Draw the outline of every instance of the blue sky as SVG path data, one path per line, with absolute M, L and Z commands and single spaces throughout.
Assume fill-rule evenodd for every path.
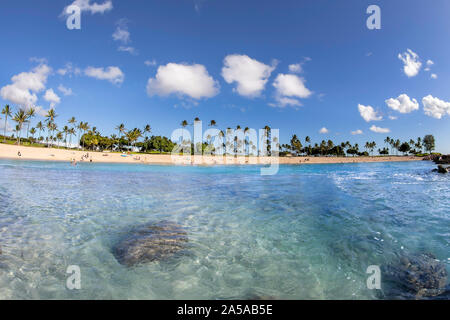
M 153 134 L 170 135 L 183 119 L 190 121 L 197 116 L 206 122 L 214 118 L 220 128 L 246 126 L 257 129 L 266 125 L 280 129 L 280 140 L 285 144 L 293 133 L 303 138 L 308 135 L 316 142 L 325 139 L 363 143 L 374 140 L 381 146 L 386 135 L 404 140 L 432 133 L 436 138 L 438 151 L 450 153 L 450 41 L 450 2 L 446 0 L 424 1 L 409 0 L 385 1 L 348 0 L 344 1 L 318 0 L 301 1 L 169 0 L 160 1 L 114 0 L 76 0 L 88 9 L 82 12 L 81 30 L 68 30 L 62 11 L 74 1 L 57 0 L 17 0 L 0 3 L 0 22 L 3 44 L 0 56 L 0 103 L 15 106 L 26 100 L 44 111 L 53 106 L 59 116 L 57 122 L 61 127 L 71 115 L 94 126 L 104 134 L 114 133 L 115 126 L 123 122 L 127 128 L 142 127 L 148 123 L 153 127 Z M 371 3 L 381 7 L 381 30 L 369 30 L 366 26 L 366 9 Z M 64 88 L 72 91 L 71 95 L 64 95 Z M 93 13 L 95 3 L 102 6 Z M 407 70 L 399 54 L 407 61 Z M 389 133 L 373 132 L 382 130 L 389 129 Z M 353 134 L 359 129 L 364 134 Z

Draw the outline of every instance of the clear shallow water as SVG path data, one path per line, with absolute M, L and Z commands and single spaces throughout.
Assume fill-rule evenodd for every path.
M 366 268 L 370 265 L 386 265 L 403 254 L 431 252 L 450 269 L 450 176 L 431 173 L 432 163 L 420 162 L 281 166 L 278 176 L 259 176 L 259 167 L 184 167 L 80 163 L 76 168 L 64 163 L 0 160 L 0 299 L 211 299 L 250 298 L 256 295 L 284 299 L 377 299 L 380 295 L 366 287 Z M 132 227 L 168 219 L 183 225 L 188 232 L 189 245 L 183 254 L 163 261 L 128 268 L 118 263 L 110 250 Z M 81 269 L 81 290 L 70 291 L 65 287 L 68 265 L 78 265 Z

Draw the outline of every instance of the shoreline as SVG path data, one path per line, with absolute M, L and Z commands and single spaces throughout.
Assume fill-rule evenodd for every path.
M 54 148 L 45 148 L 11 145 L 0 143 L 0 159 L 19 160 L 51 161 L 64 162 L 72 162 L 74 158 L 77 162 L 108 163 L 170 165 L 259 165 L 266 165 L 271 164 L 274 159 L 270 157 L 238 157 L 236 158 L 228 156 L 221 157 L 209 156 L 180 156 L 174 161 L 170 154 L 132 154 L 124 157 L 122 153 L 106 152 L 100 152 L 60 149 Z M 407 156 L 379 156 L 357 157 L 321 157 L 302 156 L 298 157 L 278 157 L 279 165 L 320 164 L 326 164 L 384 162 L 422 161 L 423 157 Z

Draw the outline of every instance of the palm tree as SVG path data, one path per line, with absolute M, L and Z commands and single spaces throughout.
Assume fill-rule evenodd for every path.
M 49 128 L 52 133 L 51 140 L 53 146 L 53 142 L 54 138 L 58 138 L 54 136 L 55 130 L 56 132 L 58 128 L 56 123 L 52 122 L 49 122 Z
M 32 118 L 35 117 L 35 112 L 36 112 L 34 108 L 32 107 L 30 107 L 26 114 L 27 116 L 27 124 L 28 122 L 27 131 L 27 137 L 28 139 L 28 135 L 30 123 Z
M 57 116 L 54 109 L 53 108 L 48 111 L 46 116 L 47 128 L 49 129 L 48 134 L 53 133 L 56 129 L 56 125 L 54 125 L 54 121 Z M 48 141 L 48 146 L 49 148 L 50 141 Z M 49 139 L 52 141 L 53 143 L 53 139 Z
M 41 131 L 44 129 L 45 129 L 41 121 L 39 121 L 36 126 L 37 130 L 38 128 L 39 130 L 38 140 L 40 140 L 41 135 Z
M 1 113 L 5 115 L 4 133 L 4 142 L 6 142 L 6 138 L 7 120 L 8 116 L 11 117 L 12 115 L 11 109 L 9 105 L 4 105 L 6 106 L 2 109 Z
M 29 131 L 29 132 L 31 135 L 32 140 L 34 140 L 34 136 L 36 132 L 36 130 L 33 126 Z
M 70 128 L 68 132 L 69 136 L 69 148 L 70 148 L 72 144 L 71 145 L 72 135 L 75 135 L 76 134 L 75 129 L 76 128 L 71 127 L 73 128 Z
M 123 123 L 119 125 L 116 127 L 116 131 L 117 129 L 119 133 L 119 144 L 118 142 L 119 152 L 121 148 L 120 144 L 120 141 L 122 137 L 122 133 L 123 135 L 126 131 L 124 124 Z
M 20 145 L 21 132 L 23 124 L 23 123 L 27 121 L 27 117 L 25 111 L 22 109 L 18 109 L 20 110 L 16 112 L 14 116 L 13 121 L 17 122 L 17 125 L 16 130 L 19 129 L 17 134 L 18 136 L 18 144 Z
M 71 117 L 68 121 L 69 124 L 73 126 L 75 126 L 76 122 L 76 118 L 75 117 Z
M 118 137 L 114 134 L 113 133 L 110 137 L 111 143 L 111 152 L 113 149 L 114 144 L 118 141 Z
M 126 134 L 127 138 L 132 146 L 136 147 L 136 142 L 142 135 L 142 133 L 140 129 L 136 128 L 130 131 Z
M 54 122 L 54 121 L 57 116 L 57 114 L 56 114 L 54 109 L 53 108 L 48 111 L 46 116 L 44 117 L 48 118 L 45 120 L 48 122 Z
M 64 138 L 66 149 L 67 147 L 67 136 L 69 132 L 69 128 L 68 126 L 64 126 L 63 128 Z
M 84 122 L 80 121 L 76 127 L 78 130 L 78 148 L 81 149 L 81 134 L 84 126 Z
M 388 144 L 389 146 L 391 143 L 391 139 L 388 135 L 384 141 L 387 146 L 388 150 L 389 150 Z
M 267 124 L 264 128 L 264 133 L 266 137 L 267 141 L 266 139 L 267 149 L 267 155 L 271 156 L 270 149 L 271 151 L 270 141 L 270 137 L 271 129 Z
M 56 138 L 58 142 L 58 148 L 59 146 L 60 145 L 62 140 L 63 140 L 63 136 L 62 132 L 58 132 L 56 135 Z
M 89 124 L 87 123 L 89 122 L 83 122 L 82 125 L 81 129 L 83 133 L 83 137 L 84 136 L 85 132 L 89 130 L 90 128 Z M 83 138 L 83 142 L 82 149 L 84 149 L 84 138 Z
M 187 126 L 188 126 L 188 122 L 187 120 L 183 120 L 180 125 L 184 128 L 183 129 Z M 184 132 L 182 132 L 182 143 L 184 143 Z

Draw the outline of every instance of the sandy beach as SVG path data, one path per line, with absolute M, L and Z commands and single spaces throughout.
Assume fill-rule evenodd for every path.
M 52 148 L 43 148 L 19 146 L 15 145 L 0 144 L 0 158 L 7 159 L 39 160 L 44 161 L 62 161 L 71 162 L 75 159 L 78 162 L 111 163 L 133 163 L 156 164 L 168 164 L 218 165 L 223 164 L 233 165 L 250 164 L 269 164 L 277 159 L 266 157 L 238 157 L 190 156 L 184 157 L 180 156 L 175 158 L 167 154 L 137 154 L 125 155 L 118 153 L 83 151 Z M 381 157 L 376 157 L 278 157 L 279 164 L 313 164 L 336 163 L 386 162 L 401 161 L 415 161 L 422 160 L 422 158 L 411 156 L 389 156 Z

